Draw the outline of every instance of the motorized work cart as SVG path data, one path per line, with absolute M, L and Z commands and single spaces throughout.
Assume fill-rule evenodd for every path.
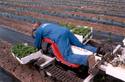
M 94 53 L 95 56 L 97 60 L 97 62 L 93 68 L 93 69 L 97 68 L 98 70 L 91 74 L 86 73 L 88 72 L 88 71 L 85 66 L 81 66 L 76 64 L 68 63 L 70 62 L 65 61 L 60 52 L 56 44 L 51 40 L 47 38 L 44 38 L 42 41 L 50 45 L 48 46 L 50 47 L 46 47 L 46 50 L 52 52 L 46 52 L 46 54 L 41 51 L 41 50 L 37 52 L 31 54 L 25 57 L 21 58 L 18 58 L 13 52 L 12 55 L 22 64 L 26 64 L 30 62 L 33 62 L 33 65 L 38 67 L 41 72 L 45 77 L 49 77 L 53 79 L 54 81 L 59 82 L 92 82 L 92 81 L 94 77 L 98 72 L 99 70 L 103 71 L 108 75 L 112 76 L 119 79 L 123 81 L 125 81 L 125 68 L 123 67 L 118 65 L 125 65 L 125 48 L 121 45 L 116 45 L 112 52 L 108 52 L 102 55 L 103 54 L 98 53 Z M 87 35 L 83 37 L 83 36 L 76 35 L 77 38 L 84 44 L 88 44 L 92 37 L 92 28 L 91 30 Z M 93 53 L 87 50 L 83 49 L 73 46 L 72 45 L 72 49 L 73 53 L 80 54 L 86 54 L 90 55 Z M 123 43 L 125 43 L 124 41 L 123 39 Z M 110 59 L 111 57 L 111 61 Z M 98 67 L 99 65 L 99 69 Z

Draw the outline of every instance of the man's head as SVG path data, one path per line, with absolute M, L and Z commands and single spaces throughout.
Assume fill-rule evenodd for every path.
M 36 23 L 32 24 L 32 37 L 35 38 L 35 32 L 37 29 L 42 23 L 40 22 L 34 22 Z
M 32 24 L 32 28 L 35 29 L 36 29 L 43 23 L 39 22 L 34 22 L 36 23 Z

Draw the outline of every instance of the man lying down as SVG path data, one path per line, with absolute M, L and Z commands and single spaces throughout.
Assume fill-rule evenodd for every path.
M 55 42 L 57 45 L 59 49 L 65 60 L 71 63 L 76 64 L 82 65 L 89 66 L 89 71 L 96 62 L 95 61 L 95 55 L 94 57 L 93 53 L 96 53 L 97 49 L 96 47 L 85 45 L 80 42 L 72 32 L 70 32 L 70 30 L 65 27 L 61 26 L 57 24 L 49 23 L 45 23 L 43 24 L 39 22 L 37 22 L 33 24 L 33 29 L 35 41 L 34 43 L 36 48 L 41 49 L 41 44 L 42 44 L 41 40 L 44 38 L 48 38 Z M 72 45 L 75 46 L 85 49 L 90 50 L 88 51 L 94 52 L 90 55 L 84 54 L 82 55 L 73 53 L 71 47 Z

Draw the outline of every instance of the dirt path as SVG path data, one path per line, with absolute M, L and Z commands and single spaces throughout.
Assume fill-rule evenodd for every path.
M 6 28 L 11 27 L 13 28 L 9 28 L 15 30 L 19 32 L 21 32 L 27 35 L 31 35 L 32 30 L 31 25 L 31 24 L 24 21 L 19 21 L 10 19 L 3 17 L 1 17 L 0 20 L 0 25 L 4 25 L 9 26 Z
M 7 41 L 12 44 L 23 43 L 27 43 L 31 45 L 33 45 L 34 39 L 30 36 L 26 35 L 23 33 L 15 31 L 10 29 L 12 27 L 8 27 L 6 26 L 0 25 L 0 39 Z M 15 37 L 15 35 L 16 35 L 16 36 Z
M 78 19 L 76 23 L 76 20 L 66 19 L 58 18 L 60 17 L 45 16 L 46 19 L 52 21 L 60 22 L 61 24 L 61 22 L 64 23 L 70 23 L 76 25 L 82 25 L 92 27 L 97 30 L 102 31 L 109 32 L 119 35 L 125 36 L 125 28 L 118 27 L 109 25 L 100 24 L 96 23 L 92 23 L 83 21 L 78 21 Z M 24 33 L 31 36 L 32 28 L 32 24 L 31 24 L 27 22 L 14 20 L 15 19 L 10 19 L 3 17 L 1 17 L 0 22 L 1 25 L 5 25 L 9 27 L 11 27 L 11 29 Z

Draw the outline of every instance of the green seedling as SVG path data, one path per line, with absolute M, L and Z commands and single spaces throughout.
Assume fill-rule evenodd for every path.
M 17 44 L 12 47 L 12 51 L 17 57 L 21 58 L 31 54 L 32 53 L 33 53 L 37 51 L 37 49 L 31 46 L 26 45 L 22 44 Z

